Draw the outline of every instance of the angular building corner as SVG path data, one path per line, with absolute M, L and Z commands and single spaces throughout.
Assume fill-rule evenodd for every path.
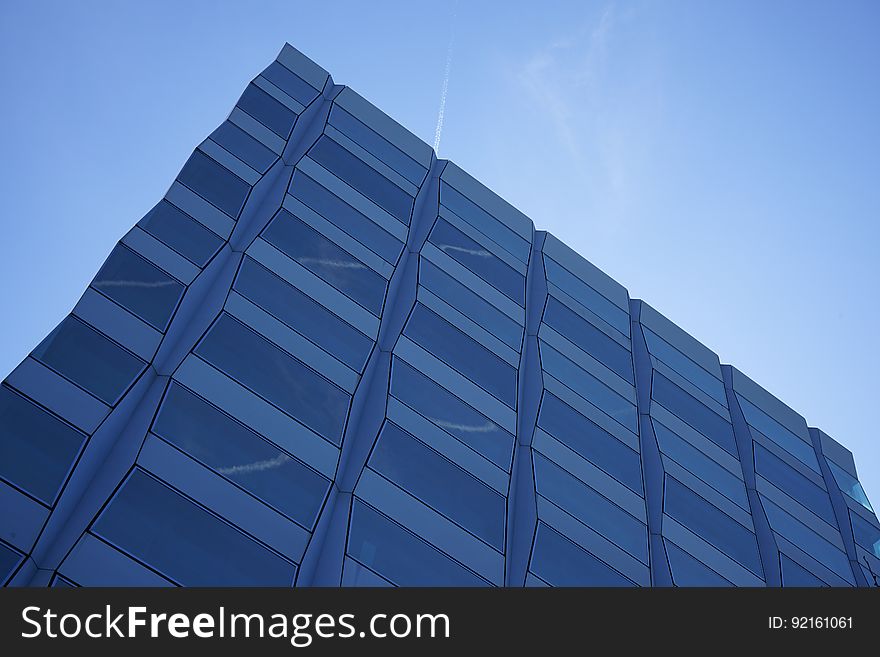
M 163 199 L 121 239 L 69 316 L 3 381 L 0 396 L 0 582 L 15 586 L 355 586 L 567 586 L 877 586 L 880 570 L 880 525 L 859 483 L 851 453 L 678 327 L 462 171 L 287 44 L 276 60 L 250 83 L 226 121 L 198 146 Z

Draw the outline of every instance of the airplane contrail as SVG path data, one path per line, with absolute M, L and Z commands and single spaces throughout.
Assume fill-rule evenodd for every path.
M 439 153 L 439 148 L 444 120 L 445 109 L 447 98 L 454 44 L 455 38 L 454 28 L 455 10 L 452 17 L 453 26 L 448 47 L 443 81 L 442 86 L 440 103 L 437 122 L 435 131 L 434 146 L 435 153 Z

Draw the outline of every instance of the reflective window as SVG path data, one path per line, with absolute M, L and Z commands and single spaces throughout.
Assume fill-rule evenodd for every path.
M 228 315 L 223 313 L 194 352 L 265 398 L 335 444 L 340 445 L 349 402 L 349 395 L 290 355 Z
M 178 176 L 178 180 L 231 217 L 237 217 L 250 191 L 250 185 L 236 175 L 197 149 L 186 163 Z
M 262 123 L 282 138 L 287 139 L 296 120 L 297 116 L 293 111 L 254 84 L 250 84 L 239 100 L 237 106 Z
M 282 451 L 195 394 L 175 383 L 169 388 L 153 428 L 153 432 L 183 450 L 218 473 L 274 507 L 308 529 L 313 525 L 330 483 L 327 479 Z
M 310 150 L 308 154 L 311 158 L 362 194 L 384 209 L 403 223 L 408 225 L 413 206 L 413 197 L 354 155 L 327 136 L 322 136 Z
M 255 303 L 358 372 L 362 371 L 374 345 L 372 340 L 302 292 L 246 256 L 233 287 Z
M 756 471 L 789 496 L 833 526 L 837 526 L 832 505 L 827 492 L 805 477 L 772 453 L 757 443 L 753 443 L 755 464 Z
M 666 475 L 665 480 L 664 507 L 665 513 L 690 530 L 756 574 L 761 575 L 762 569 L 755 535 L 732 518 L 673 478 Z
M 852 580 L 852 571 L 848 560 L 842 548 L 836 546 L 763 495 L 760 495 L 761 502 L 770 525 L 773 531 L 786 538 L 806 553 L 847 580 Z
M 799 564 L 789 558 L 785 554 L 780 553 L 780 562 L 783 586 L 792 587 L 821 587 L 828 586 L 825 582 Z
M 487 582 L 361 501 L 354 499 L 347 553 L 388 580 L 400 586 L 488 586 Z
M 546 343 L 541 340 L 540 345 L 540 355 L 544 370 L 624 426 L 635 433 L 639 430 L 636 406 L 630 402 L 593 375 L 583 369 Z
M 399 256 L 403 245 L 401 241 L 307 175 L 298 170 L 294 174 L 289 193 L 329 221 L 359 241 L 365 246 L 388 262 L 395 263 Z
M 425 258 L 420 258 L 419 283 L 449 304 L 464 315 L 499 338 L 508 345 L 519 352 L 521 348 L 523 335 L 523 327 L 489 302 L 479 296 L 452 276 L 448 274 Z
M 429 237 L 429 241 L 446 254 L 478 275 L 519 305 L 524 306 L 525 300 L 525 277 L 496 256 L 490 251 L 442 218 L 438 218 Z
M 318 91 L 294 73 L 285 67 L 277 61 L 274 61 L 260 74 L 265 78 L 303 105 L 307 105 L 318 95 Z
M 643 331 L 649 352 L 654 356 L 688 380 L 697 387 L 711 396 L 722 405 L 727 406 L 726 395 L 723 382 L 711 374 L 670 344 L 647 328 L 643 326 Z
M 0 388 L 0 476 L 51 506 L 59 489 L 85 440 L 86 436 L 5 387 Z
M 655 420 L 653 425 L 660 450 L 677 463 L 724 495 L 744 508 L 748 509 L 748 501 L 744 483 L 740 478 L 731 473 L 691 444 L 663 425 Z
M 545 391 L 538 419 L 538 425 L 573 450 L 637 493 L 642 494 L 642 480 L 639 454 L 600 427 L 579 413 L 550 393 Z
M 833 476 L 837 484 L 841 491 L 873 513 L 873 509 L 868 499 L 866 494 L 859 481 L 831 460 L 826 459 Z
M 547 279 L 607 322 L 626 336 L 630 336 L 630 318 L 628 312 L 621 308 L 598 292 L 568 270 L 557 263 L 550 256 L 544 255 L 544 263 Z
M 664 545 L 674 584 L 680 587 L 708 587 L 731 586 L 730 582 L 688 553 L 669 541 L 664 539 Z
M 223 239 L 164 199 L 158 204 L 139 222 L 138 226 L 200 267 L 204 266 L 223 244 Z
M 0 584 L 3 584 L 12 574 L 22 560 L 24 555 L 5 543 L 0 542 Z
M 291 586 L 296 567 L 249 537 L 140 470 L 135 470 L 94 525 L 95 533 L 185 586 Z
M 505 499 L 478 480 L 394 424 L 386 422 L 370 458 L 369 466 L 410 493 L 494 547 L 503 552 L 504 524 L 506 508 Z
M 366 150 L 399 173 L 415 185 L 420 185 L 426 174 L 426 168 L 414 160 L 408 155 L 339 106 L 335 106 L 331 113 L 329 122 Z
M 630 384 L 634 383 L 631 354 L 628 350 L 599 329 L 553 297 L 549 295 L 543 317 L 543 321 L 568 339 L 581 349 L 595 358 Z
M 64 588 L 77 588 L 77 585 L 73 583 L 65 578 L 61 576 L 56 574 L 53 578 L 50 585 L 51 587 Z
M 264 232 L 263 236 L 269 241 L 301 265 L 332 285 L 377 316 L 381 315 L 387 281 L 372 269 L 346 251 L 290 213 L 281 209 Z
M 864 519 L 856 513 L 850 511 L 850 517 L 853 529 L 855 542 L 879 558 L 880 558 L 880 528 L 878 528 Z
M 637 519 L 627 513 L 580 480 L 538 453 L 534 453 L 536 487 L 537 492 L 597 532 L 635 556 L 647 561 L 647 527 Z
M 391 394 L 435 424 L 505 470 L 509 470 L 515 441 L 514 436 L 429 378 L 400 359 L 394 358 L 391 381 Z
M 734 456 L 738 454 L 731 424 L 688 393 L 680 388 L 656 370 L 653 374 L 652 389 L 652 399 L 660 404 L 729 453 Z
M 404 333 L 421 345 L 430 353 L 444 361 L 479 385 L 513 409 L 516 404 L 516 370 L 496 355 L 420 303 L 416 303 L 406 327 Z
M 31 353 L 35 358 L 93 394 L 108 404 L 112 406 L 146 366 L 145 362 L 130 352 L 110 340 L 73 316 L 69 316 Z
M 230 121 L 225 121 L 210 135 L 211 139 L 262 174 L 278 159 L 278 155 L 259 141 Z
M 117 245 L 113 250 L 93 281 L 91 286 L 158 329 L 164 331 L 185 289 L 184 285 L 154 265 L 122 245 Z
M 818 473 L 820 469 L 812 445 L 790 431 L 759 408 L 740 395 L 736 395 L 747 422 L 765 436 L 809 466 Z
M 553 586 L 635 586 L 632 582 L 597 558 L 579 547 L 543 523 L 539 521 L 530 570 Z

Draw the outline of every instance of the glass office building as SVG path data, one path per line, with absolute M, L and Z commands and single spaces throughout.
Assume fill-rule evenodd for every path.
M 8 585 L 539 586 L 873 586 L 880 571 L 880 525 L 858 481 L 850 452 L 657 312 L 475 180 L 288 45 L 249 85 L 225 122 L 198 146 L 162 200 L 121 239 L 72 311 L 3 382 L 0 391 L 0 581 Z

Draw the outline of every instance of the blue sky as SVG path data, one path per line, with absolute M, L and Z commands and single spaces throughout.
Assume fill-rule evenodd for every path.
M 190 152 L 226 115 L 247 83 L 288 41 L 429 143 L 433 143 L 450 37 L 454 35 L 440 155 L 455 161 L 642 298 L 854 451 L 863 483 L 874 503 L 880 503 L 880 451 L 876 420 L 880 350 L 875 344 L 880 315 L 873 293 L 880 279 L 880 38 L 880 4 L 873 2 L 463 2 L 219 2 L 221 1 L 5 2 L 0 9 L 0 149 L 7 163 L 0 184 L 4 256 L 0 261 L 0 376 L 7 374 L 72 307 L 114 244 L 164 193 Z

